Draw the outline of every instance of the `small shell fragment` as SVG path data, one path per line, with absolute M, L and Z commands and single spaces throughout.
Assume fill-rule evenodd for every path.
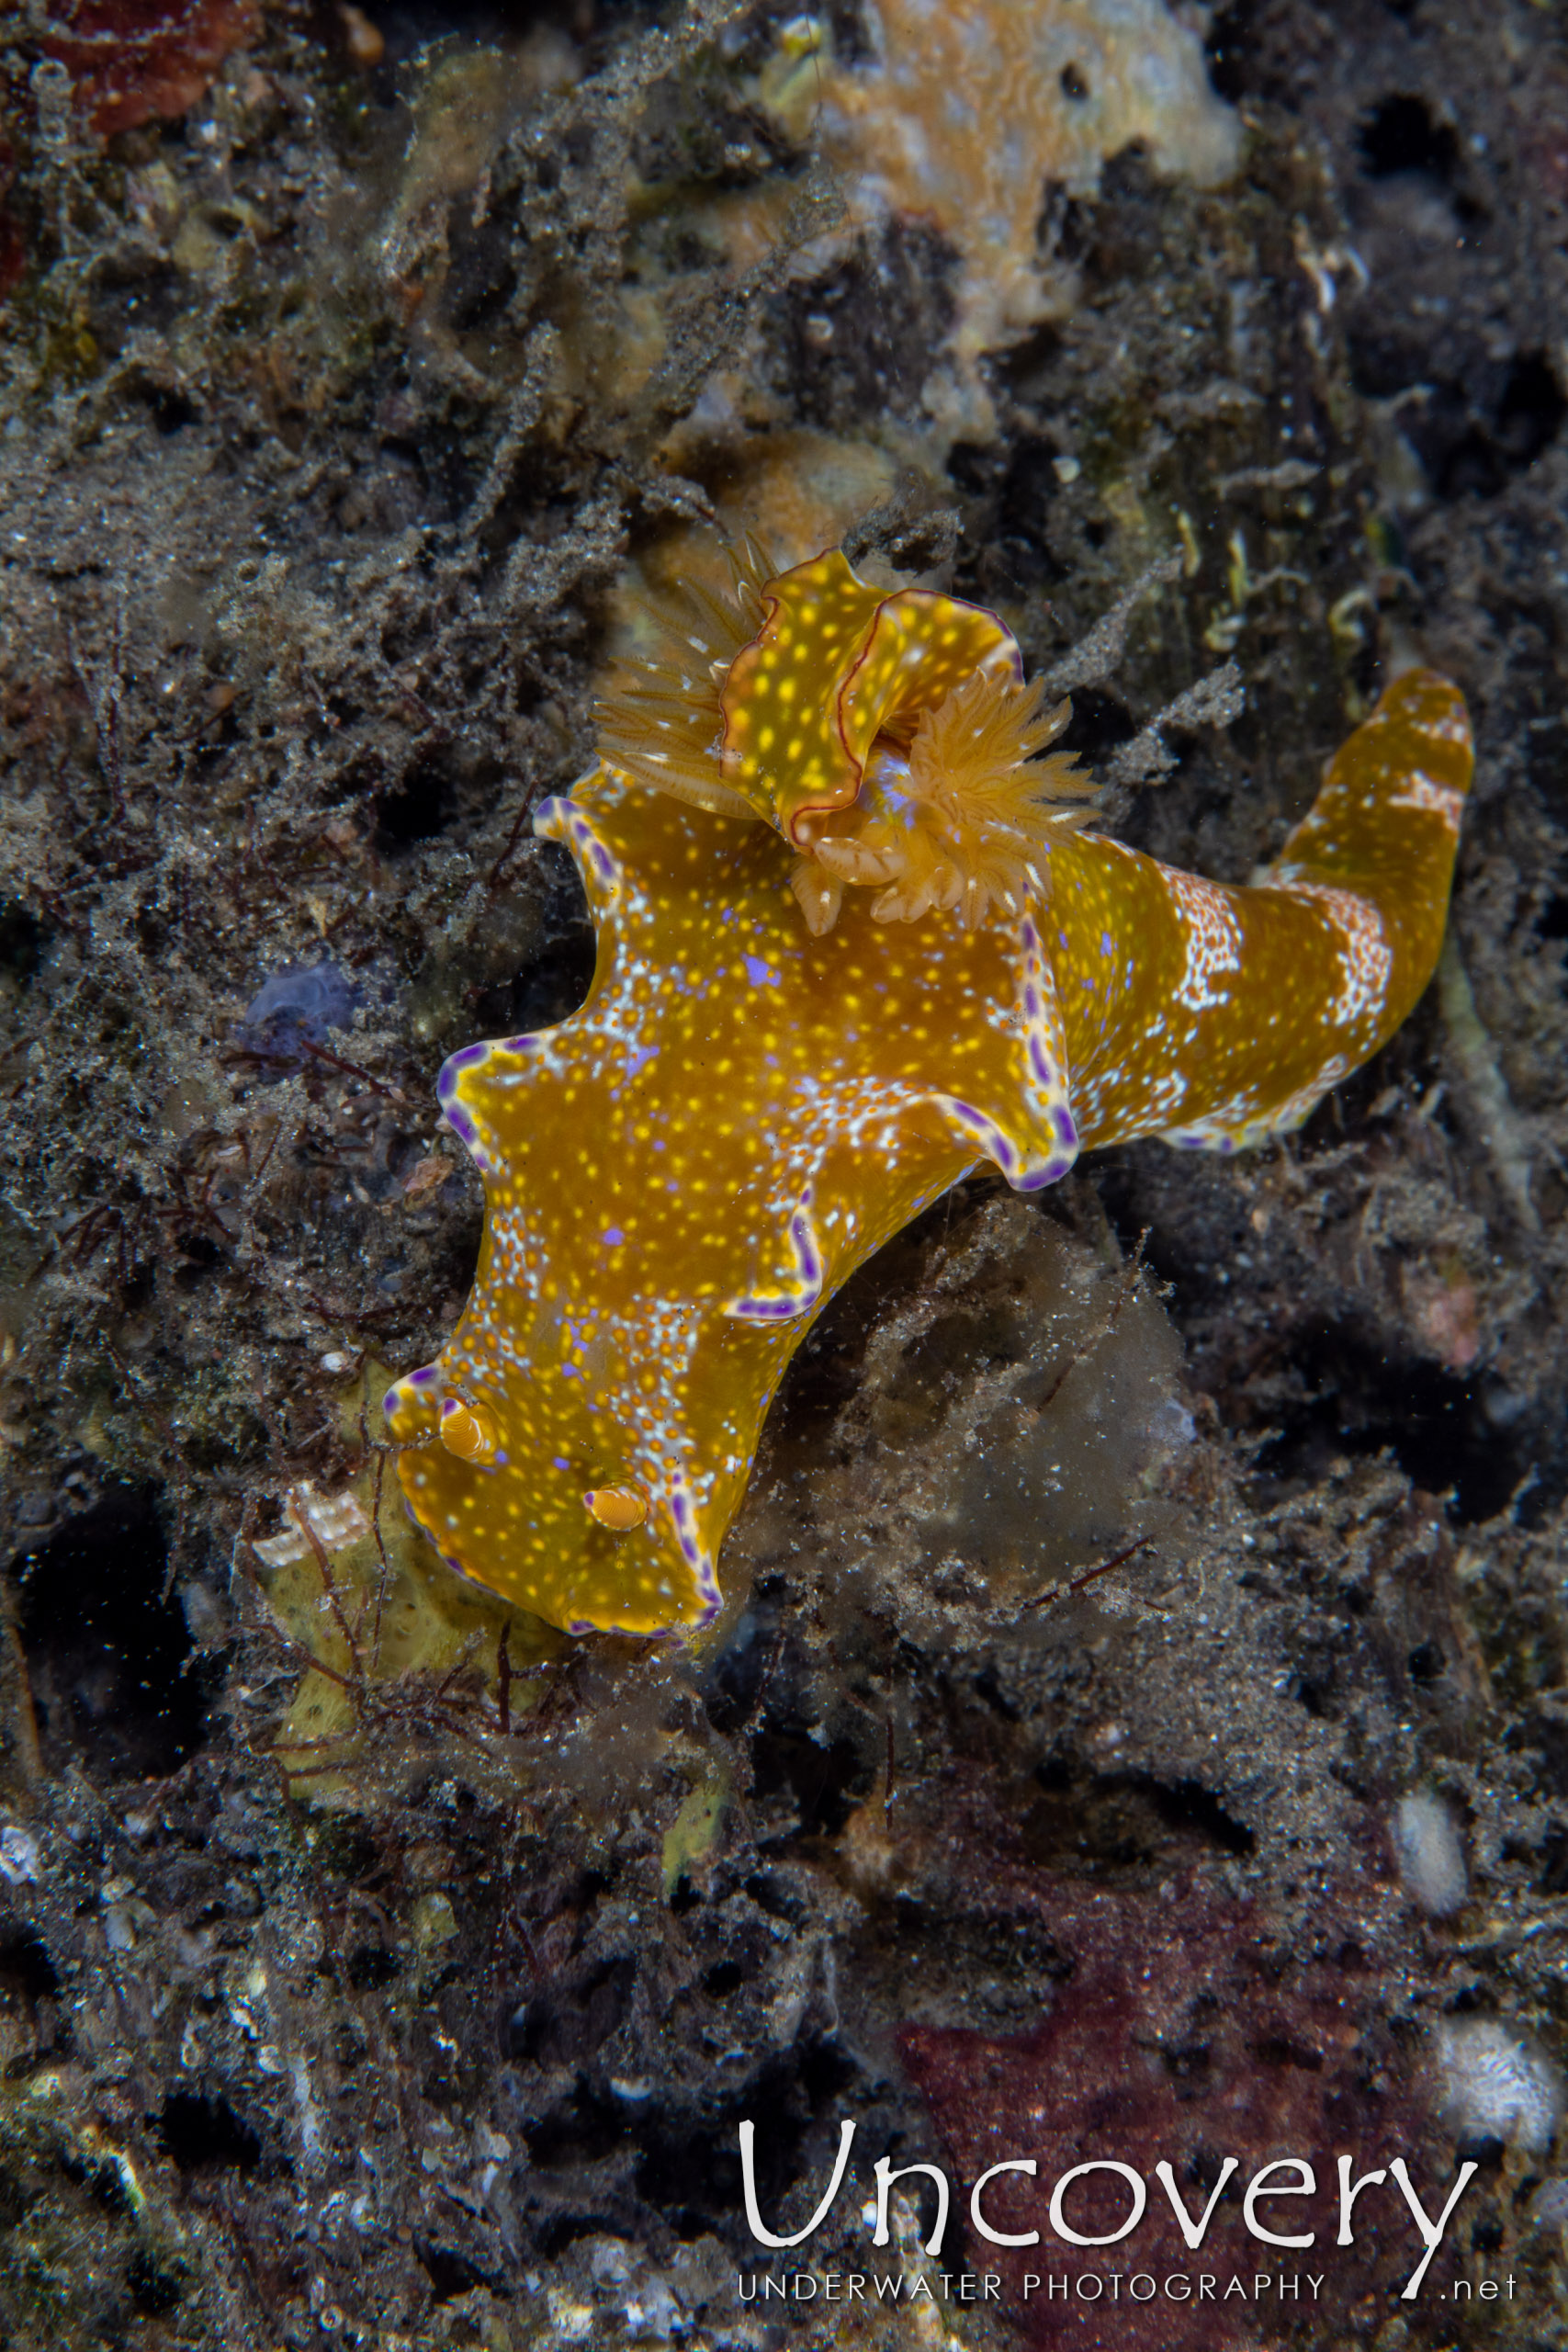
M 331 1498 L 321 1495 L 310 1482 L 300 1482 L 286 1498 L 284 1522 L 275 1536 L 254 1543 L 254 1555 L 268 1567 L 281 1567 L 305 1558 L 312 1549 L 310 1536 L 329 1554 L 344 1548 L 368 1531 L 370 1521 L 351 1490 Z

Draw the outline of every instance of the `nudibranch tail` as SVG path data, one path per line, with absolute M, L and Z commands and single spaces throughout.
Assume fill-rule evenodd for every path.
M 1063 845 L 1053 868 L 1057 980 L 1067 1012 L 1073 1100 L 1089 1145 L 1156 1132 L 1177 1145 L 1231 1153 L 1298 1128 L 1329 1088 L 1373 1054 L 1402 1023 L 1429 979 L 1441 944 L 1460 819 L 1473 762 L 1469 723 L 1459 690 L 1428 671 L 1399 677 L 1331 763 L 1314 806 L 1288 838 L 1279 861 L 1247 887 L 1230 887 L 1172 870 L 1112 842 L 1078 838 Z
M 1285 1131 L 1393 1033 L 1428 978 L 1438 951 L 1472 750 L 1458 691 L 1425 671 L 1397 680 L 1340 752 L 1276 865 L 1247 888 L 1183 874 L 1084 827 L 1090 788 L 1053 745 L 1066 718 L 1021 679 L 1015 642 L 999 620 L 925 591 L 876 589 L 834 554 L 773 580 L 754 561 L 731 607 L 692 606 L 686 642 L 655 681 L 623 689 L 605 723 L 605 763 L 536 820 L 577 859 L 598 938 L 594 982 L 581 1009 L 553 1031 L 463 1049 L 441 1073 L 441 1105 L 480 1167 L 488 1211 L 475 1288 L 437 1363 L 399 1380 L 386 1400 L 408 1507 L 453 1568 L 565 1630 L 692 1634 L 718 1611 L 718 1550 L 742 1496 L 770 1397 L 814 1318 L 855 1266 L 967 1170 L 985 1161 L 1022 1192 L 1057 1182 L 1082 1148 L 1146 1134 L 1228 1151 Z

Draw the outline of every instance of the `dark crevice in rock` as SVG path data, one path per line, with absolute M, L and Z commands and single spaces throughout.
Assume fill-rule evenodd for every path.
M 217 2171 L 252 2172 L 260 2161 L 264 2145 L 258 2133 L 220 2096 L 202 2097 L 182 2091 L 169 2096 L 154 2122 L 163 2148 L 183 2172 Z
M 18 1592 L 19 1630 L 41 1744 L 57 1770 L 74 1758 L 94 1780 L 113 1781 L 167 1775 L 201 1746 L 215 1669 L 193 1665 L 194 1645 L 178 1597 L 168 1589 L 169 1556 L 153 1490 L 121 1488 L 62 1526 L 42 1546 L 13 1561 L 10 1573 Z

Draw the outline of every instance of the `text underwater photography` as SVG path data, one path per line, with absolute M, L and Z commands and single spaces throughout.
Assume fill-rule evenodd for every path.
M 1318 2300 L 1327 2273 L 1303 2268 L 1224 2272 L 1195 2267 L 1164 2272 L 1131 2267 L 1149 2204 L 1150 2184 L 1136 2167 L 1112 2157 L 1089 2158 L 1038 2191 L 1058 2259 L 1071 2266 L 1081 2249 L 1124 2245 L 1123 2267 L 999 2270 L 932 2267 L 942 2254 L 953 2191 L 948 2175 L 934 2164 L 896 2167 L 884 2156 L 874 2164 L 875 2195 L 859 2211 L 873 2250 L 890 2244 L 889 2193 L 896 2182 L 919 2176 L 931 2184 L 933 2209 L 929 2233 L 917 2246 L 924 2260 L 898 2267 L 755 2268 L 737 2274 L 737 2297 L 741 2303 L 1004 2304 L 1009 2299 L 1113 2306 L 1121 2301 L 1287 2306 Z M 1440 2259 L 1446 2233 L 1480 2166 L 1464 2160 L 1440 2204 L 1429 2212 L 1402 2156 L 1364 2173 L 1351 2155 L 1337 2157 L 1337 2188 L 1324 2245 L 1353 2246 L 1357 2199 L 1391 2180 L 1408 2209 L 1421 2252 L 1401 2290 L 1401 2301 L 1414 2302 L 1424 2289 L 1456 2304 L 1515 2300 L 1515 2276 L 1442 2278 Z M 1317 2230 L 1270 2227 L 1258 2208 L 1272 2198 L 1314 2199 L 1319 2188 L 1314 2165 L 1300 2157 L 1275 2158 L 1241 2183 L 1239 2159 L 1225 2157 L 1208 2194 L 1190 2209 L 1168 2160 L 1155 2165 L 1153 2176 L 1190 2255 L 1199 2265 L 1214 2211 L 1235 2179 L 1245 2229 L 1260 2248 L 1296 2251 L 1319 2245 Z M 784 2235 L 769 2230 L 758 2207 L 755 2123 L 750 2119 L 739 2125 L 739 2144 L 747 2227 L 761 2247 L 790 2250 L 806 2245 L 823 2224 L 844 2186 L 856 2132 L 852 2121 L 842 2122 L 835 2166 L 815 2212 L 800 2230 Z M 1030 2250 L 1030 2260 L 1040 2261 L 1041 2228 L 998 2230 L 981 2204 L 991 2183 L 1010 2176 L 1033 2182 L 1041 2168 L 1032 2157 L 997 2161 L 975 2182 L 968 2198 L 967 2219 L 976 2239 L 990 2247 Z M 1125 2186 L 1126 2211 L 1118 2227 L 1103 2233 L 1081 2232 L 1068 2220 L 1066 2200 L 1075 2181 L 1109 2175 Z M 1435 2257 L 1439 2273 L 1427 2282 Z

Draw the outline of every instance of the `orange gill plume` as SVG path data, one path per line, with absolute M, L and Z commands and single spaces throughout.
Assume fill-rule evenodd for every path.
M 772 565 L 751 537 L 724 547 L 731 581 L 728 592 L 692 578 L 666 595 L 641 600 L 637 612 L 650 650 L 619 656 L 596 710 L 601 760 L 607 772 L 631 783 L 663 792 L 712 813 L 751 820 L 769 813 L 725 782 L 721 766 L 725 726 L 719 694 L 737 657 L 760 630 Z
M 1069 753 L 1038 757 L 1060 735 L 1071 714 L 1069 702 L 1043 711 L 1042 681 L 1021 684 L 1003 673 L 980 669 L 916 717 L 904 749 L 899 713 L 892 714 L 874 743 L 852 814 L 857 821 L 852 831 L 822 835 L 797 864 L 791 883 L 810 928 L 819 934 L 837 920 L 844 883 L 879 888 L 870 912 L 876 921 L 916 922 L 931 909 L 956 911 L 964 929 L 973 931 L 985 918 L 992 899 L 1016 916 L 1031 886 L 1042 900 L 1048 892 L 1048 853 L 1053 838 L 1081 826 L 1094 812 L 1094 791 Z
M 1093 787 L 1066 753 L 1041 758 L 1068 721 L 1070 704 L 1043 711 L 1040 683 L 1025 684 L 1017 641 L 995 616 L 945 594 L 863 581 L 836 548 L 777 576 L 753 540 L 728 551 L 732 585 L 728 597 L 694 582 L 646 615 L 658 640 L 651 657 L 621 662 L 600 713 L 605 765 L 614 773 L 719 814 L 766 820 L 800 853 L 790 883 L 812 934 L 821 937 L 837 923 L 846 887 L 874 888 L 874 920 L 915 922 L 930 910 L 954 911 L 968 931 L 983 922 L 993 901 L 1015 915 L 1029 887 L 1045 896 L 1050 842 L 1093 814 Z

